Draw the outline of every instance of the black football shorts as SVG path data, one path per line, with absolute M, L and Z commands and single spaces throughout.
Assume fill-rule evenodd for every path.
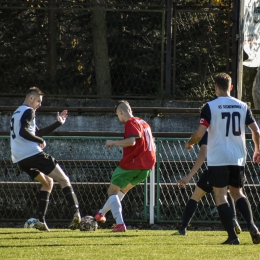
M 54 169 L 56 167 L 57 161 L 51 156 L 50 155 L 43 152 L 40 153 L 35 155 L 24 159 L 18 162 L 19 167 L 24 171 L 33 179 L 37 176 L 40 172 L 45 174 L 46 175 L 50 174 Z
M 208 193 L 212 192 L 213 188 L 210 182 L 209 178 L 208 169 L 205 169 L 201 175 L 198 182 L 197 181 L 197 186 L 205 192 Z
M 209 179 L 213 187 L 222 188 L 230 185 L 231 186 L 238 188 L 242 188 L 244 186 L 245 180 L 245 167 L 243 166 L 230 165 L 228 166 L 208 166 L 209 175 Z

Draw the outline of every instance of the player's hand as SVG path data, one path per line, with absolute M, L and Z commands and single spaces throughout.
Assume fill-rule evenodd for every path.
M 39 145 L 41 149 L 44 149 L 46 147 L 46 143 L 45 140 L 42 144 L 40 143 Z
M 253 161 L 254 163 L 258 163 L 259 165 L 260 161 L 260 151 L 256 152 L 254 152 L 253 157 Z
M 185 143 L 185 147 L 188 151 L 189 150 L 193 148 L 193 145 L 190 145 L 189 142 L 187 142 Z
M 187 183 L 190 181 L 190 178 L 187 176 L 183 178 L 178 181 L 177 184 L 180 188 L 185 188 Z
M 109 147 L 113 146 L 113 140 L 107 140 L 106 143 L 106 147 L 111 148 Z
M 61 113 L 57 112 L 57 121 L 58 121 L 63 125 L 65 123 L 66 119 L 68 116 L 67 112 L 69 112 L 67 110 L 63 110 Z

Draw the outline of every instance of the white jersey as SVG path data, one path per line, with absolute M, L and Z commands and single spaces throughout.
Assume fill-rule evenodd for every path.
M 208 127 L 207 162 L 208 166 L 224 166 L 231 165 L 244 166 L 246 159 L 245 127 L 255 121 L 250 110 L 248 109 L 247 104 L 233 97 L 218 97 L 218 98 L 207 103 L 202 110 L 200 123 Z
M 42 152 L 42 150 L 37 142 L 30 141 L 24 138 L 20 135 L 21 123 L 22 116 L 24 115 L 25 111 L 32 108 L 28 106 L 24 105 L 20 106 L 16 110 L 13 114 L 10 124 L 11 129 L 10 134 L 11 149 L 12 159 L 13 163 L 15 163 L 32 156 Z M 28 130 L 32 135 L 35 135 L 36 128 L 35 119 L 35 117 L 30 123 Z

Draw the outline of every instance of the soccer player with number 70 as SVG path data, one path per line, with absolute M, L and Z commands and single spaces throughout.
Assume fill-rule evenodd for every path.
M 246 149 L 245 132 L 246 125 L 251 130 L 254 147 L 254 152 L 252 156 L 253 162 L 258 162 L 258 158 L 260 154 L 259 147 L 259 142 L 260 132 L 255 120 L 247 104 L 235 98 L 231 97 L 230 93 L 233 87 L 231 83 L 231 77 L 225 73 L 220 73 L 215 76 L 215 91 L 217 98 L 207 103 L 201 110 L 200 121 L 199 125 L 189 140 L 185 144 L 185 149 L 191 149 L 193 144 L 199 142 L 208 128 L 207 160 L 209 179 L 213 187 L 215 199 L 220 219 L 224 227 L 228 234 L 228 239 L 221 244 L 241 244 L 235 232 L 233 224 L 233 215 L 227 200 L 227 191 L 229 186 L 230 193 L 236 203 L 236 207 L 240 212 L 247 223 L 249 232 L 254 244 L 260 244 L 260 234 L 254 222 L 250 203 L 243 192 L 243 188 L 245 177 Z
M 120 140 L 107 140 L 105 145 L 109 148 L 115 146 L 123 147 L 123 156 L 118 167 L 117 167 L 113 173 L 108 191 L 108 198 L 103 207 L 95 216 L 96 221 L 102 222 L 106 221 L 105 215 L 110 209 L 113 216 L 116 221 L 116 225 L 112 232 L 123 232 L 127 230 L 123 220 L 121 200 L 122 200 L 126 193 L 136 185 L 148 178 L 156 161 L 155 146 L 150 126 L 143 119 L 133 116 L 131 107 L 128 102 L 123 100 L 124 101 L 119 101 L 115 108 L 115 111 L 119 120 L 123 123 L 125 128 L 124 139 Z

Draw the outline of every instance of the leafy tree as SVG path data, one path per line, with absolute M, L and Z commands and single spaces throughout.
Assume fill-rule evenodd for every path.
M 168 25 L 164 22 L 167 12 L 165 3 L 169 0 L 144 0 L 140 2 L 132 0 L 69 0 L 31 1 L 2 1 L 0 8 L 0 81 L 0 93 L 23 93 L 31 86 L 35 85 L 43 89 L 46 94 L 86 97 L 100 97 L 105 98 L 127 96 L 163 97 L 164 93 L 165 69 L 165 45 L 168 40 L 165 34 Z M 174 16 L 172 20 L 173 42 L 172 70 L 173 74 L 172 82 L 174 97 L 184 99 L 201 98 L 211 98 L 214 94 L 212 87 L 212 74 L 222 71 L 231 72 L 231 27 L 228 21 L 232 21 L 232 2 L 227 0 L 214 0 L 210 1 L 198 0 L 175 0 L 173 10 Z

